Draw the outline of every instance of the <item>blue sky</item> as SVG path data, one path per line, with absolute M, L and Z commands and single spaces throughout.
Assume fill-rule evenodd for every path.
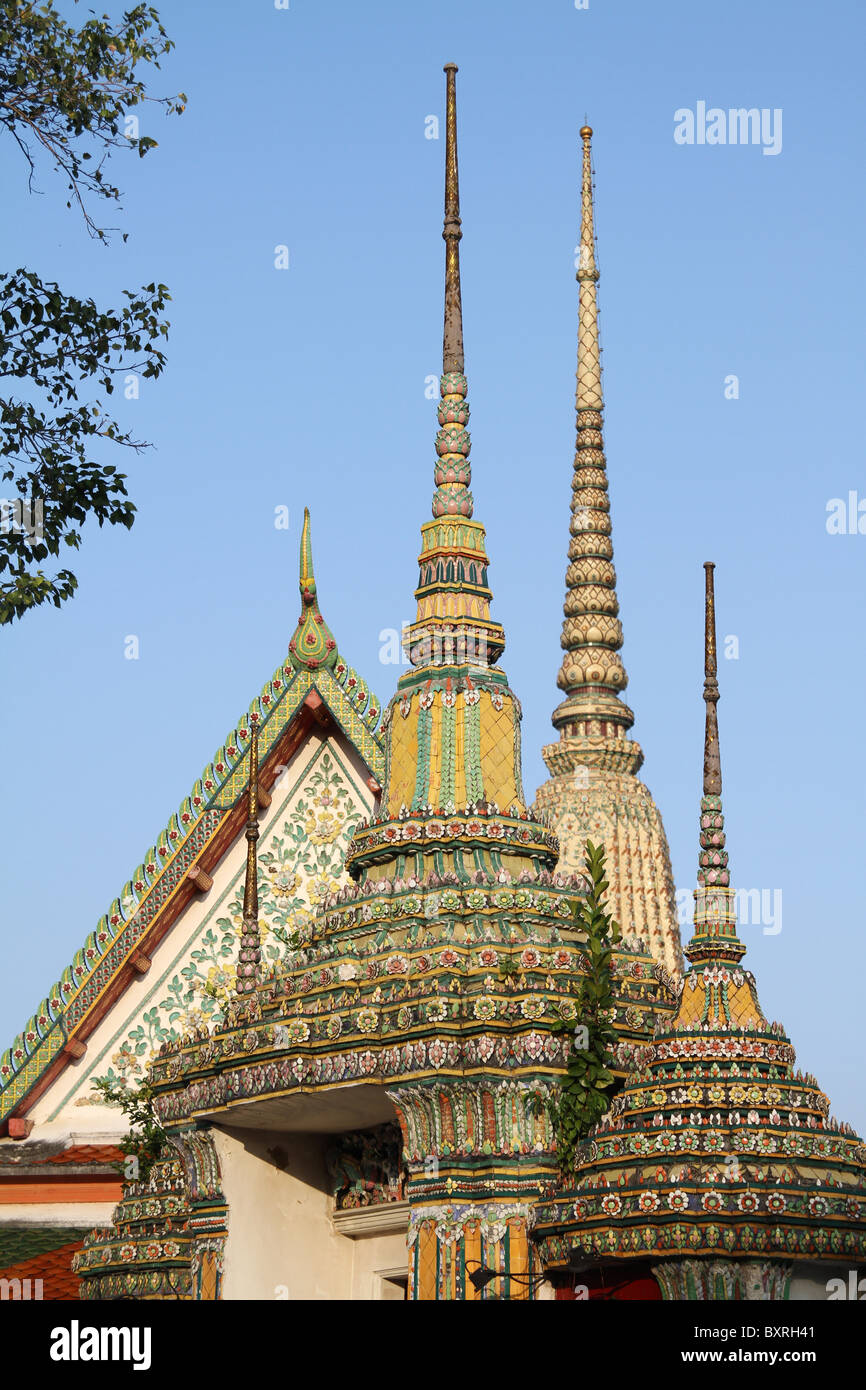
M 463 288 L 477 517 L 486 524 L 496 613 L 510 638 L 503 664 L 523 704 L 526 788 L 539 786 L 555 703 L 573 449 L 580 124 L 594 125 L 607 452 L 629 692 L 648 782 L 664 815 L 679 889 L 694 886 L 702 749 L 702 561 L 715 559 L 719 635 L 738 638 L 739 658 L 721 661 L 720 723 L 732 871 L 737 887 L 782 891 L 782 931 L 742 928 L 766 1013 L 785 1022 L 803 1068 L 816 1073 L 839 1117 L 866 1131 L 859 1022 L 864 946 L 862 711 L 865 535 L 828 535 L 827 502 L 866 492 L 860 408 L 864 343 L 862 9 L 854 3 L 706 6 L 614 0 L 433 4 L 221 0 L 160 6 L 176 47 L 153 91 L 188 93 L 185 115 L 141 124 L 160 144 L 146 159 L 116 158 L 129 242 L 90 242 L 47 168 L 30 196 L 19 154 L 0 145 L 3 266 L 23 265 L 110 305 L 124 288 L 160 279 L 173 292 L 167 373 L 117 410 L 155 449 L 123 460 L 139 515 L 133 530 L 88 531 L 74 565 L 81 582 L 76 599 L 3 631 L 4 763 L 0 1050 L 20 1029 L 283 655 L 297 616 L 297 546 L 304 505 L 310 505 L 320 602 L 343 652 L 386 700 L 400 671 L 380 662 L 381 632 L 411 618 L 420 524 L 429 515 L 436 420 L 424 383 L 441 365 L 443 140 L 425 139 L 425 118 L 443 114 L 443 62 L 458 62 Z M 675 143 L 675 111 L 706 107 L 782 110 L 782 148 Z M 274 269 L 275 246 L 289 246 L 289 270 Z M 276 507 L 290 508 L 290 530 L 274 529 Z M 140 660 L 123 658 L 129 634 L 140 638 Z M 739 378 L 739 398 L 724 398 L 729 375 Z

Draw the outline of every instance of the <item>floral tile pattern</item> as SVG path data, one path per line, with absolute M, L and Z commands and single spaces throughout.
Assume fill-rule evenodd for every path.
M 331 740 L 315 751 L 271 830 L 262 836 L 258 877 L 263 958 L 275 962 L 310 938 L 316 909 L 326 895 L 335 892 L 345 883 L 344 861 L 356 824 L 370 809 L 370 793 L 354 779 Z M 241 932 L 243 884 L 239 881 L 226 905 L 227 910 L 203 931 L 182 967 L 165 982 L 163 995 L 140 1015 L 110 1056 L 110 1065 L 101 1073 L 114 1085 L 138 1086 L 145 1078 L 148 1064 L 163 1042 L 177 1039 L 200 1024 L 222 1023 L 235 985 L 235 961 Z M 78 1106 L 102 1103 L 96 1093 L 88 1093 L 75 1102 Z

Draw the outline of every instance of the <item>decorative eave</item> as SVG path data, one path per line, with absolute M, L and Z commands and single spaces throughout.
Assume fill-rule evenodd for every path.
M 248 708 L 124 886 L 12 1044 L 0 1057 L 0 1136 L 12 1114 L 24 1114 L 75 1056 L 70 1041 L 83 1042 L 137 975 L 133 961 L 153 950 L 202 887 L 240 831 L 245 819 L 244 795 L 252 724 L 259 725 L 260 787 L 265 790 L 314 724 L 335 724 L 351 743 L 378 785 L 384 777 L 384 743 L 377 729 L 382 708 L 363 679 L 337 652 L 332 666 L 299 670 L 288 656 Z
M 573 902 L 585 884 L 574 876 L 543 873 L 524 882 L 507 872 L 477 875 L 484 883 L 458 884 L 454 875 L 384 884 L 373 906 L 354 883 L 323 902 L 318 941 L 293 951 L 280 965 L 271 965 L 256 994 L 233 1000 L 225 1020 L 214 1032 L 202 1027 L 161 1046 L 149 1070 L 160 1121 L 168 1131 L 243 1110 L 246 1124 L 256 1112 L 291 1128 L 320 1128 L 323 1106 L 366 1105 L 369 1124 L 381 1121 L 375 1097 L 414 1080 L 476 1076 L 507 1081 L 555 1072 L 564 1065 L 569 1035 L 551 1031 L 554 1020 L 575 1021 L 586 966 L 578 936 L 573 930 Z M 638 940 L 625 940 L 617 949 L 615 1026 L 624 1060 L 645 1042 L 657 1018 L 669 1015 L 675 1004 L 669 983 Z M 485 930 L 513 910 L 520 914 L 519 936 L 506 945 Z M 440 939 L 431 940 L 431 923 L 439 924 Z M 423 1157 L 411 1147 L 411 1163 Z
M 501 813 L 497 806 L 484 804 L 460 809 L 406 811 L 402 818 L 385 815 L 361 822 L 356 828 L 346 862 L 346 870 L 354 880 L 373 864 L 394 862 L 395 849 L 413 857 L 420 852 L 425 856 L 459 853 L 471 865 L 474 856 L 488 852 L 516 854 L 535 861 L 540 869 L 554 870 L 559 852 L 559 841 L 551 831 L 524 812 Z M 470 882 L 470 875 L 464 867 L 465 880 Z

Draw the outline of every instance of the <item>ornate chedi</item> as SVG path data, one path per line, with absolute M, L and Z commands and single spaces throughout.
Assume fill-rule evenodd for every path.
M 88 1299 L 184 1299 L 213 1300 L 219 1297 L 226 1229 L 226 1203 L 220 1187 L 219 1166 L 208 1133 L 192 1131 L 171 1138 L 145 1178 L 126 1184 L 122 1201 L 115 1210 L 113 1227 L 92 1232 L 72 1263 L 81 1281 L 81 1297 Z
M 447 66 L 446 284 L 444 352 L 432 520 L 423 525 L 416 619 L 405 636 L 410 663 L 383 718 L 386 755 L 377 814 L 357 825 L 345 862 L 353 882 L 323 900 L 309 940 L 293 941 L 281 961 L 261 961 L 255 932 L 255 797 L 250 793 L 243 942 L 236 997 L 221 1025 L 164 1045 L 151 1069 L 157 1113 L 173 1141 L 210 1125 L 344 1135 L 326 1151 L 338 1206 L 408 1201 L 408 1292 L 413 1299 L 532 1297 L 530 1233 L 536 1204 L 556 1177 L 555 1139 L 546 1100 L 554 1096 L 572 1039 L 553 1025 L 577 1021 L 577 998 L 585 965 L 572 908 L 585 883 L 579 875 L 555 872 L 559 841 L 525 806 L 520 768 L 519 705 L 497 663 L 505 644 L 503 628 L 491 619 L 484 529 L 472 514 L 460 300 L 455 67 Z M 656 1012 L 674 1009 L 673 983 L 640 941 L 628 939 L 617 953 L 616 1019 L 621 1070 L 651 1031 Z M 401 1165 L 370 1157 L 396 1117 L 402 1139 Z M 480 1290 L 468 1277 L 481 1265 L 495 1276 Z M 372 1149 L 357 1138 L 369 1131 Z
M 830 1264 L 847 1265 L 866 1256 L 866 1147 L 853 1130 L 829 1117 L 829 1102 L 813 1077 L 794 1070 L 795 1052 L 781 1025 L 767 1022 L 758 1000 L 754 976 L 740 964 L 746 949 L 738 934 L 725 842 L 717 715 L 718 688 L 712 564 L 706 566 L 705 679 L 706 723 L 698 882 L 695 892 L 694 934 L 685 952 L 690 964 L 673 1022 L 659 1021 L 652 1042 L 638 1052 L 634 1067 L 608 1113 L 578 1154 L 573 1183 L 540 1212 L 536 1234 L 548 1270 L 593 1266 L 621 1270 L 648 1260 L 665 1299 L 787 1299 L 798 1282 L 803 1296 L 822 1297 Z
M 560 739 L 542 750 L 551 777 L 537 792 L 536 809 L 550 818 L 561 842 L 560 868 L 573 871 L 581 866 L 586 838 L 605 844 L 611 911 L 626 930 L 646 939 L 655 958 L 674 974 L 681 970 L 681 951 L 670 857 L 661 817 L 646 786 L 636 777 L 644 759 L 641 747 L 627 736 L 635 717 L 621 697 L 628 680 L 620 654 L 623 638 L 616 588 L 606 468 L 602 430 L 603 401 L 597 299 L 598 272 L 594 237 L 590 126 L 583 127 L 582 212 L 578 268 L 579 320 L 576 403 L 577 425 L 566 598 L 561 643 L 566 652 L 556 681 L 566 695 L 552 716 Z

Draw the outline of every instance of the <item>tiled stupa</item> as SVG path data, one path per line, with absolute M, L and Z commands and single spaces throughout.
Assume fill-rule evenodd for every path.
M 611 1285 L 647 1261 L 665 1299 L 786 1299 L 790 1297 L 826 1297 L 826 1278 L 866 1256 L 866 1146 L 849 1126 L 830 1118 L 828 1100 L 813 1076 L 795 1070 L 795 1050 L 781 1025 L 765 1019 L 753 976 L 741 963 L 747 949 L 738 935 L 725 840 L 716 704 L 718 700 L 713 565 L 706 565 L 705 681 L 706 727 L 694 933 L 685 953 L 690 964 L 673 1021 L 660 1020 L 608 1112 L 578 1153 L 573 1181 L 540 1211 L 535 1235 L 547 1270 L 605 1271 Z

